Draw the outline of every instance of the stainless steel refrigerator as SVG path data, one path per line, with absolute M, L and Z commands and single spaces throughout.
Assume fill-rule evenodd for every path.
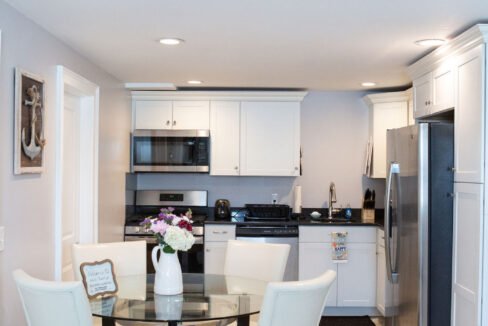
M 453 204 L 453 168 L 454 138 L 453 125 L 449 123 L 422 123 L 416 125 L 387 131 L 387 158 L 388 174 L 386 180 L 385 211 L 385 243 L 387 275 L 393 290 L 393 315 L 387 322 L 396 326 L 409 326 L 420 325 L 425 326 L 450 325 L 452 256 Z

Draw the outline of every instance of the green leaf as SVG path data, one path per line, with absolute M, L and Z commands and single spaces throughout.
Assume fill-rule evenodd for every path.
M 177 252 L 173 249 L 173 248 L 168 245 L 166 245 L 163 247 L 163 251 L 164 253 L 173 254 Z

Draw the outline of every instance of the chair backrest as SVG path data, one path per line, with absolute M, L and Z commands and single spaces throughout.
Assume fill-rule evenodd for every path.
M 74 244 L 72 250 L 73 268 L 76 280 L 81 280 L 80 265 L 85 262 L 90 262 L 99 261 L 105 259 L 109 259 L 113 261 L 115 274 L 117 276 L 125 276 L 146 274 L 146 241 L 131 241 L 129 242 L 120 242 L 93 244 Z
M 282 281 L 284 274 L 290 250 L 290 245 L 286 244 L 279 244 L 259 243 L 235 240 L 229 240 L 226 252 L 224 268 L 224 275 L 237 276 L 266 281 Z
M 90 306 L 83 285 L 79 282 L 56 282 L 40 280 L 32 277 L 21 270 L 15 270 L 13 274 L 20 296 L 28 326 L 87 326 L 92 325 L 92 319 Z
M 268 284 L 263 301 L 259 322 L 259 326 L 318 326 L 320 321 L 330 287 L 336 277 L 336 271 L 330 270 L 320 276 L 311 280 L 291 282 L 273 282 Z

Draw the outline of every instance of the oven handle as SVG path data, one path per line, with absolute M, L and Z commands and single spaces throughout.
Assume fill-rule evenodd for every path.
M 154 237 L 149 237 L 141 236 L 143 237 L 137 236 L 125 236 L 125 241 L 145 241 L 149 244 L 157 244 L 157 239 Z M 203 244 L 204 243 L 203 238 L 202 236 L 194 236 L 195 238 L 195 245 Z

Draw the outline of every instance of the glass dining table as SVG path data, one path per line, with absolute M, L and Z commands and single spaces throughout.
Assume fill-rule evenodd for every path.
M 102 326 L 114 326 L 116 321 L 133 321 L 161 323 L 165 322 L 170 326 L 175 326 L 185 322 L 189 325 L 193 322 L 232 319 L 237 320 L 237 326 L 249 326 L 250 316 L 259 312 L 267 283 L 262 281 L 230 276 L 207 274 L 197 274 L 183 273 L 183 293 L 178 295 L 156 295 L 153 291 L 154 274 L 121 277 L 117 277 L 118 291 L 115 296 L 98 298 L 90 300 L 91 309 L 93 316 L 102 317 Z

